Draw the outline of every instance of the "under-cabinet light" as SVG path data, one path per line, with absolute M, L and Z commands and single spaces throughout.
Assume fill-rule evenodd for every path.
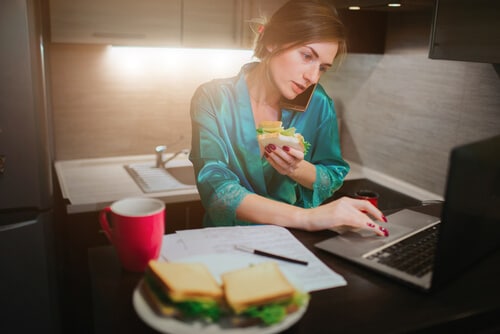
M 209 49 L 185 48 L 118 46 L 110 46 L 108 50 L 106 60 L 109 68 L 116 68 L 116 73 L 125 76 L 138 75 L 142 76 L 162 74 L 167 74 L 171 77 L 196 77 L 198 74 L 210 77 L 222 77 L 237 73 L 243 64 L 252 61 L 253 51 L 246 49 Z

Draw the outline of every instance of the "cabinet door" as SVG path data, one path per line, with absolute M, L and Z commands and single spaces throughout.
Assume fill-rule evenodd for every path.
M 52 42 L 109 44 L 122 45 L 165 45 L 180 46 L 181 28 L 181 0 L 71 0 L 50 0 L 50 7 Z
M 236 0 L 213 0 L 209 1 L 203 0 L 183 0 L 182 33 L 182 44 L 186 47 L 198 47 L 217 48 L 240 47 L 241 10 L 240 1 Z
M 491 0 L 477 0 L 473 1 L 463 0 L 437 0 L 435 10 L 432 28 L 429 58 L 451 60 L 481 62 L 498 64 L 500 61 L 500 2 Z

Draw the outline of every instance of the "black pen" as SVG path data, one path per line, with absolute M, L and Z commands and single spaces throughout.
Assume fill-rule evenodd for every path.
M 239 250 L 263 256 L 281 260 L 293 263 L 304 265 L 308 265 L 307 261 L 300 260 L 279 255 L 256 249 L 251 248 L 246 246 L 239 245 L 235 245 L 235 248 Z

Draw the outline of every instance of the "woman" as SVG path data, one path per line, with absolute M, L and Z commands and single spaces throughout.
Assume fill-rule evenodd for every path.
M 324 72 L 333 66 L 334 59 L 342 57 L 346 50 L 344 30 L 335 10 L 328 4 L 315 1 L 300 1 L 292 0 L 276 11 L 267 24 L 259 27 L 253 55 L 261 61 L 245 65 L 235 78 L 213 80 L 200 86 L 194 94 L 191 104 L 193 138 L 190 158 L 194 165 L 199 193 L 206 211 L 204 226 L 217 226 L 259 224 L 273 224 L 312 231 L 326 229 L 370 229 L 380 236 L 388 236 L 388 230 L 371 220 L 387 221 L 381 212 L 367 201 L 348 198 L 343 198 L 324 205 L 318 206 L 341 186 L 349 167 L 341 156 L 334 104 L 318 83 L 306 112 L 300 112 L 284 109 L 279 105 L 282 99 L 293 99 L 311 85 L 316 84 Z M 294 127 L 311 145 L 307 153 L 285 146 L 268 145 L 262 153 L 257 140 L 256 129 L 261 121 L 282 121 L 285 128 Z

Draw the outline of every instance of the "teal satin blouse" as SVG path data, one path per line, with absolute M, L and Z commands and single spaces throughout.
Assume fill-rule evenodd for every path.
M 342 185 L 344 177 L 349 172 L 349 166 L 343 159 L 341 155 L 336 115 L 333 102 L 319 84 L 316 88 L 307 110 L 303 113 L 282 109 L 282 120 L 284 128 L 295 127 L 311 145 L 304 159 L 316 165 L 316 179 L 312 190 L 305 188 L 288 177 L 280 174 L 272 167 L 260 153 L 250 99 L 245 79 L 245 73 L 253 63 L 244 66 L 237 77 L 214 80 L 201 85 L 196 91 L 191 102 L 192 138 L 192 147 L 190 157 L 195 169 L 198 190 L 205 210 L 204 226 L 248 225 L 249 223 L 236 219 L 236 209 L 246 195 L 253 193 L 279 201 L 306 208 L 318 206 Z M 271 216 L 268 223 L 272 223 Z

